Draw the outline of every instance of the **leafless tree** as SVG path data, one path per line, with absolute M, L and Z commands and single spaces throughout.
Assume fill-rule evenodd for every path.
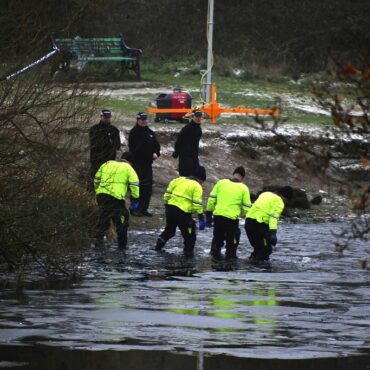
M 9 81 L 2 81 L 0 87 L 0 261 L 6 262 L 8 269 L 21 271 L 34 263 L 41 265 L 46 272 L 56 271 L 68 273 L 75 268 L 83 246 L 89 242 L 91 219 L 95 208 L 90 195 L 85 191 L 84 178 L 87 148 L 86 133 L 95 101 L 77 86 L 58 84 L 50 76 L 49 70 L 44 72 L 39 69 L 27 73 Z
M 51 47 L 51 37 L 54 32 L 66 30 L 81 16 L 87 4 L 91 5 L 94 1 L 77 1 L 66 7 L 61 2 L 45 2 L 8 0 L 3 3 L 0 19 L 2 29 L 0 59 L 3 63 L 0 68 L 0 267 L 15 272 L 21 277 L 37 264 L 46 274 L 56 273 L 73 274 L 81 260 L 83 247 L 89 244 L 95 207 L 92 196 L 86 190 L 85 182 L 87 147 L 87 127 L 95 110 L 96 97 L 87 94 L 81 85 L 60 83 L 50 72 L 52 67 L 47 60 L 22 74 L 6 79 L 13 72 L 39 57 Z M 54 20 L 49 14 L 55 14 Z
M 350 140 L 359 136 L 366 146 L 358 146 L 355 158 L 353 158 L 355 164 L 364 169 L 369 168 L 370 164 L 370 55 L 367 50 L 365 53 L 358 53 L 358 57 L 356 61 L 349 60 L 344 63 L 336 58 L 333 59 L 334 68 L 331 74 L 331 80 L 337 82 L 334 88 L 336 92 L 331 101 L 326 99 L 322 92 L 315 94 L 323 106 L 330 106 L 334 126 L 341 132 L 345 133 Z M 353 213 L 357 216 L 351 222 L 350 227 L 345 229 L 338 235 L 337 250 L 341 252 L 350 245 L 353 240 L 358 239 L 368 242 L 370 238 L 370 219 L 369 215 L 370 203 L 370 184 L 368 180 L 358 181 L 349 178 L 348 181 L 342 184 L 340 189 L 348 194 L 352 202 Z M 363 267 L 367 267 L 369 260 L 363 261 Z
M 332 57 L 330 70 L 326 81 L 316 81 L 312 87 L 316 98 L 323 108 L 331 113 L 332 125 L 323 130 L 323 134 L 325 145 L 316 145 L 315 140 L 309 137 L 293 141 L 281 135 L 277 134 L 284 142 L 286 146 L 295 151 L 288 154 L 296 167 L 307 172 L 316 177 L 320 177 L 337 189 L 339 195 L 346 195 L 351 203 L 349 214 L 351 216 L 349 225 L 337 234 L 336 249 L 340 254 L 356 240 L 369 241 L 370 235 L 370 219 L 369 215 L 370 203 L 370 188 L 369 177 L 338 174 L 338 169 L 335 165 L 336 160 L 344 160 L 352 167 L 358 168 L 360 174 L 367 174 L 370 164 L 370 54 L 358 52 L 358 59 L 354 61 Z M 367 267 L 369 259 L 362 261 L 363 267 Z

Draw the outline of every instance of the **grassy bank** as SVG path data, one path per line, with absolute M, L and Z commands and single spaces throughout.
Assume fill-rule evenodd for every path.
M 217 86 L 217 100 L 221 105 L 231 107 L 241 105 L 251 108 L 272 108 L 275 104 L 276 98 L 281 98 L 284 113 L 290 123 L 304 123 L 327 124 L 331 122 L 331 118 L 321 110 L 320 105 L 316 102 L 313 92 L 313 86 L 322 76 L 318 75 L 304 76 L 294 79 L 289 76 L 283 76 L 275 74 L 264 75 L 259 78 L 248 79 L 246 72 L 236 70 L 232 75 L 227 76 L 216 68 L 211 78 Z M 143 111 L 150 105 L 155 105 L 155 100 L 160 92 L 166 93 L 170 92 L 172 88 L 177 87 L 190 91 L 193 101 L 193 105 L 202 105 L 201 88 L 201 65 L 195 61 L 188 60 L 172 61 L 160 63 L 148 62 L 144 60 L 142 64 L 142 83 L 136 82 L 133 76 L 127 76 L 125 81 L 103 84 L 111 89 L 122 89 L 122 94 L 109 94 L 101 98 L 101 105 L 110 108 L 123 117 L 121 123 L 125 123 L 126 117 L 131 117 L 139 111 Z M 254 120 L 250 117 L 238 116 L 223 116 L 219 121 L 230 123 L 249 122 Z

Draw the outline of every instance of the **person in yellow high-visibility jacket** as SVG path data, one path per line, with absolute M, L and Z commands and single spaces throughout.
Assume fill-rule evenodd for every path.
M 213 238 L 210 252 L 213 257 L 217 259 L 222 259 L 221 249 L 226 241 L 226 258 L 237 258 L 236 251 L 239 244 L 240 237 L 239 220 L 242 210 L 246 215 L 251 206 L 250 193 L 248 187 L 242 181 L 245 176 L 245 171 L 244 167 L 240 166 L 233 171 L 233 177 L 230 179 L 223 179 L 218 181 L 213 188 L 209 196 L 207 204 L 206 221 L 206 226 L 210 227 L 213 221 L 214 230 L 213 231 Z
M 164 195 L 165 206 L 166 224 L 165 228 L 158 238 L 155 246 L 155 250 L 159 251 L 163 248 L 167 241 L 175 235 L 177 226 L 180 230 L 184 241 L 184 254 L 188 257 L 192 257 L 196 240 L 196 225 L 191 214 L 195 213 L 198 214 L 199 224 L 199 229 L 204 231 L 205 223 L 203 212 L 203 191 L 202 184 L 206 179 L 206 172 L 204 167 L 199 166 L 195 172 L 195 176 L 183 177 L 178 177 L 170 182 Z
M 94 184 L 97 202 L 99 207 L 99 218 L 96 236 L 96 241 L 95 245 L 99 246 L 103 245 L 103 240 L 105 232 L 109 229 L 111 219 L 117 231 L 118 241 L 118 246 L 123 249 L 127 247 L 127 234 L 129 223 L 129 213 L 125 204 L 125 197 L 129 188 L 132 200 L 131 205 L 133 208 L 138 207 L 139 189 L 139 180 L 137 175 L 130 163 L 132 159 L 131 153 L 127 152 L 122 154 L 122 161 L 110 160 L 100 166 L 94 178 Z
M 277 245 L 277 227 L 279 218 L 284 208 L 284 204 L 292 198 L 293 190 L 290 186 L 285 186 L 278 190 L 277 193 L 267 192 L 262 192 L 253 204 L 246 217 L 245 226 L 246 233 L 253 250 L 250 256 L 251 260 L 267 261 L 272 251 L 272 246 Z

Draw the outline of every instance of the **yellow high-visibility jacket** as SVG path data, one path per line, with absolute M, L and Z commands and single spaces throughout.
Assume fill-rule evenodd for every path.
M 279 218 L 284 208 L 284 203 L 281 197 L 275 193 L 269 192 L 262 192 L 252 206 L 247 215 L 247 219 L 248 218 L 254 219 L 261 223 L 264 223 L 268 225 L 270 230 L 277 230 L 277 226 Z
M 241 215 L 241 208 L 246 216 L 251 206 L 250 195 L 249 189 L 244 183 L 227 179 L 222 179 L 217 182 L 210 193 L 207 204 L 207 211 L 212 211 L 214 216 L 223 216 L 235 220 Z
M 111 160 L 102 164 L 96 174 L 94 180 L 94 185 L 96 194 L 108 194 L 119 200 L 126 198 L 125 197 L 129 186 L 132 198 L 139 198 L 139 180 L 135 171 L 129 163 Z
M 203 189 L 199 182 L 193 178 L 183 177 L 178 177 L 170 182 L 164 195 L 164 199 L 166 204 L 175 206 L 179 208 L 183 211 L 187 213 L 194 213 L 203 214 L 203 207 L 202 203 L 203 197 Z

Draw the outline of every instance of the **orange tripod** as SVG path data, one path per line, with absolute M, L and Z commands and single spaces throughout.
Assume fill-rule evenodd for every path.
M 219 105 L 216 99 L 216 86 L 212 83 L 211 102 L 206 104 L 198 109 L 207 115 L 210 119 L 212 123 L 216 123 L 218 118 L 222 113 L 243 114 L 266 115 L 271 115 L 275 117 L 279 116 L 281 113 L 281 109 L 277 107 L 270 109 L 249 109 L 244 106 L 240 105 L 233 108 L 226 108 Z M 187 114 L 191 113 L 194 108 L 157 108 L 147 107 L 148 114 L 163 113 L 182 113 Z

